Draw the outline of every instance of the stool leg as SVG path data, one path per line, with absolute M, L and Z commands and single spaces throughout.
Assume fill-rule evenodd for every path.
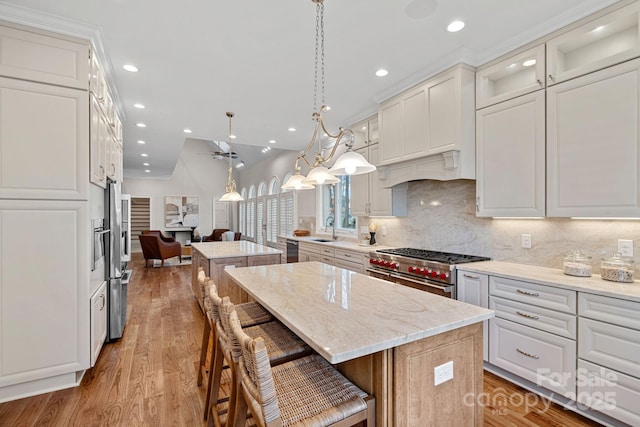
M 198 386 L 202 385 L 203 377 L 203 368 L 206 364 L 206 360 L 211 333 L 211 326 L 209 321 L 208 316 L 205 315 L 205 322 L 203 335 L 202 340 L 202 344 L 201 351 L 200 360 L 197 379 L 197 384 Z M 212 358 L 214 355 L 212 352 Z
M 209 425 L 213 425 L 213 417 L 218 415 L 213 411 L 217 411 L 217 406 L 223 366 L 224 357 L 220 348 L 220 345 L 214 342 L 214 346 L 215 350 L 212 356 L 212 362 L 210 368 L 208 386 L 205 404 L 205 411 L 204 418 L 206 420 L 208 416 Z

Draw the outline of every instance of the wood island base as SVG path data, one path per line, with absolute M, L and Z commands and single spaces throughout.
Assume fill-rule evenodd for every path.
M 365 391 L 376 396 L 376 425 L 402 427 L 436 425 L 483 426 L 483 408 L 477 402 L 477 397 L 483 390 L 482 323 L 477 323 L 410 343 L 345 362 L 338 365 L 338 369 L 347 377 Z M 434 368 L 453 360 L 453 379 L 434 386 Z

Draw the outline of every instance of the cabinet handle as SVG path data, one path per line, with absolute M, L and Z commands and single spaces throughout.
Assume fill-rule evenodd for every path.
M 345 257 L 350 258 L 351 258 L 351 255 L 347 254 L 343 254 Z
M 106 303 L 106 299 L 104 294 L 101 294 L 100 296 L 101 300 L 101 304 L 100 311 L 102 311 L 105 307 Z
M 520 289 L 517 289 L 517 292 L 521 294 L 529 296 L 533 296 L 537 297 L 540 296 L 539 293 L 524 291 Z
M 476 212 L 479 213 L 479 201 L 480 197 L 476 197 Z
M 553 80 L 554 82 L 554 77 L 550 74 L 548 76 L 548 80 L 552 82 Z
M 469 275 L 465 273 L 466 274 L 463 274 L 464 277 L 472 279 L 479 280 L 480 278 L 479 276 L 475 276 Z
M 541 88 L 542 86 L 543 88 L 544 84 L 541 79 L 537 79 L 537 82 Z
M 521 311 L 516 311 L 517 314 L 523 317 L 530 319 L 539 320 L 539 317 L 534 315 L 530 315 L 525 313 L 519 312 Z
M 523 351 L 518 348 L 516 348 L 517 352 L 519 352 L 521 354 L 534 359 L 539 359 L 539 356 L 528 353 Z

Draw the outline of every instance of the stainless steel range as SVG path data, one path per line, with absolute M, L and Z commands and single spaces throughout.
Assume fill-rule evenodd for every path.
M 369 253 L 369 260 L 370 266 L 367 270 L 370 276 L 379 278 L 451 298 L 456 298 L 455 287 L 456 281 L 455 268 L 456 264 L 489 260 L 490 258 L 477 256 L 408 248 L 399 248 L 374 251 Z

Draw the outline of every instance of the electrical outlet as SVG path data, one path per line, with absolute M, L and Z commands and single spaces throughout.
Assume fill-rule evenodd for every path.
M 382 225 L 381 228 L 382 236 L 386 236 L 387 234 L 387 229 L 386 225 Z
M 622 239 L 618 239 L 618 251 L 622 256 L 629 257 L 633 257 L 633 240 Z
M 453 361 L 448 361 L 450 362 L 434 367 L 434 385 L 436 386 L 449 380 L 453 379 Z
M 530 249 L 532 246 L 532 239 L 531 234 L 521 234 L 521 244 L 522 248 L 525 248 Z

